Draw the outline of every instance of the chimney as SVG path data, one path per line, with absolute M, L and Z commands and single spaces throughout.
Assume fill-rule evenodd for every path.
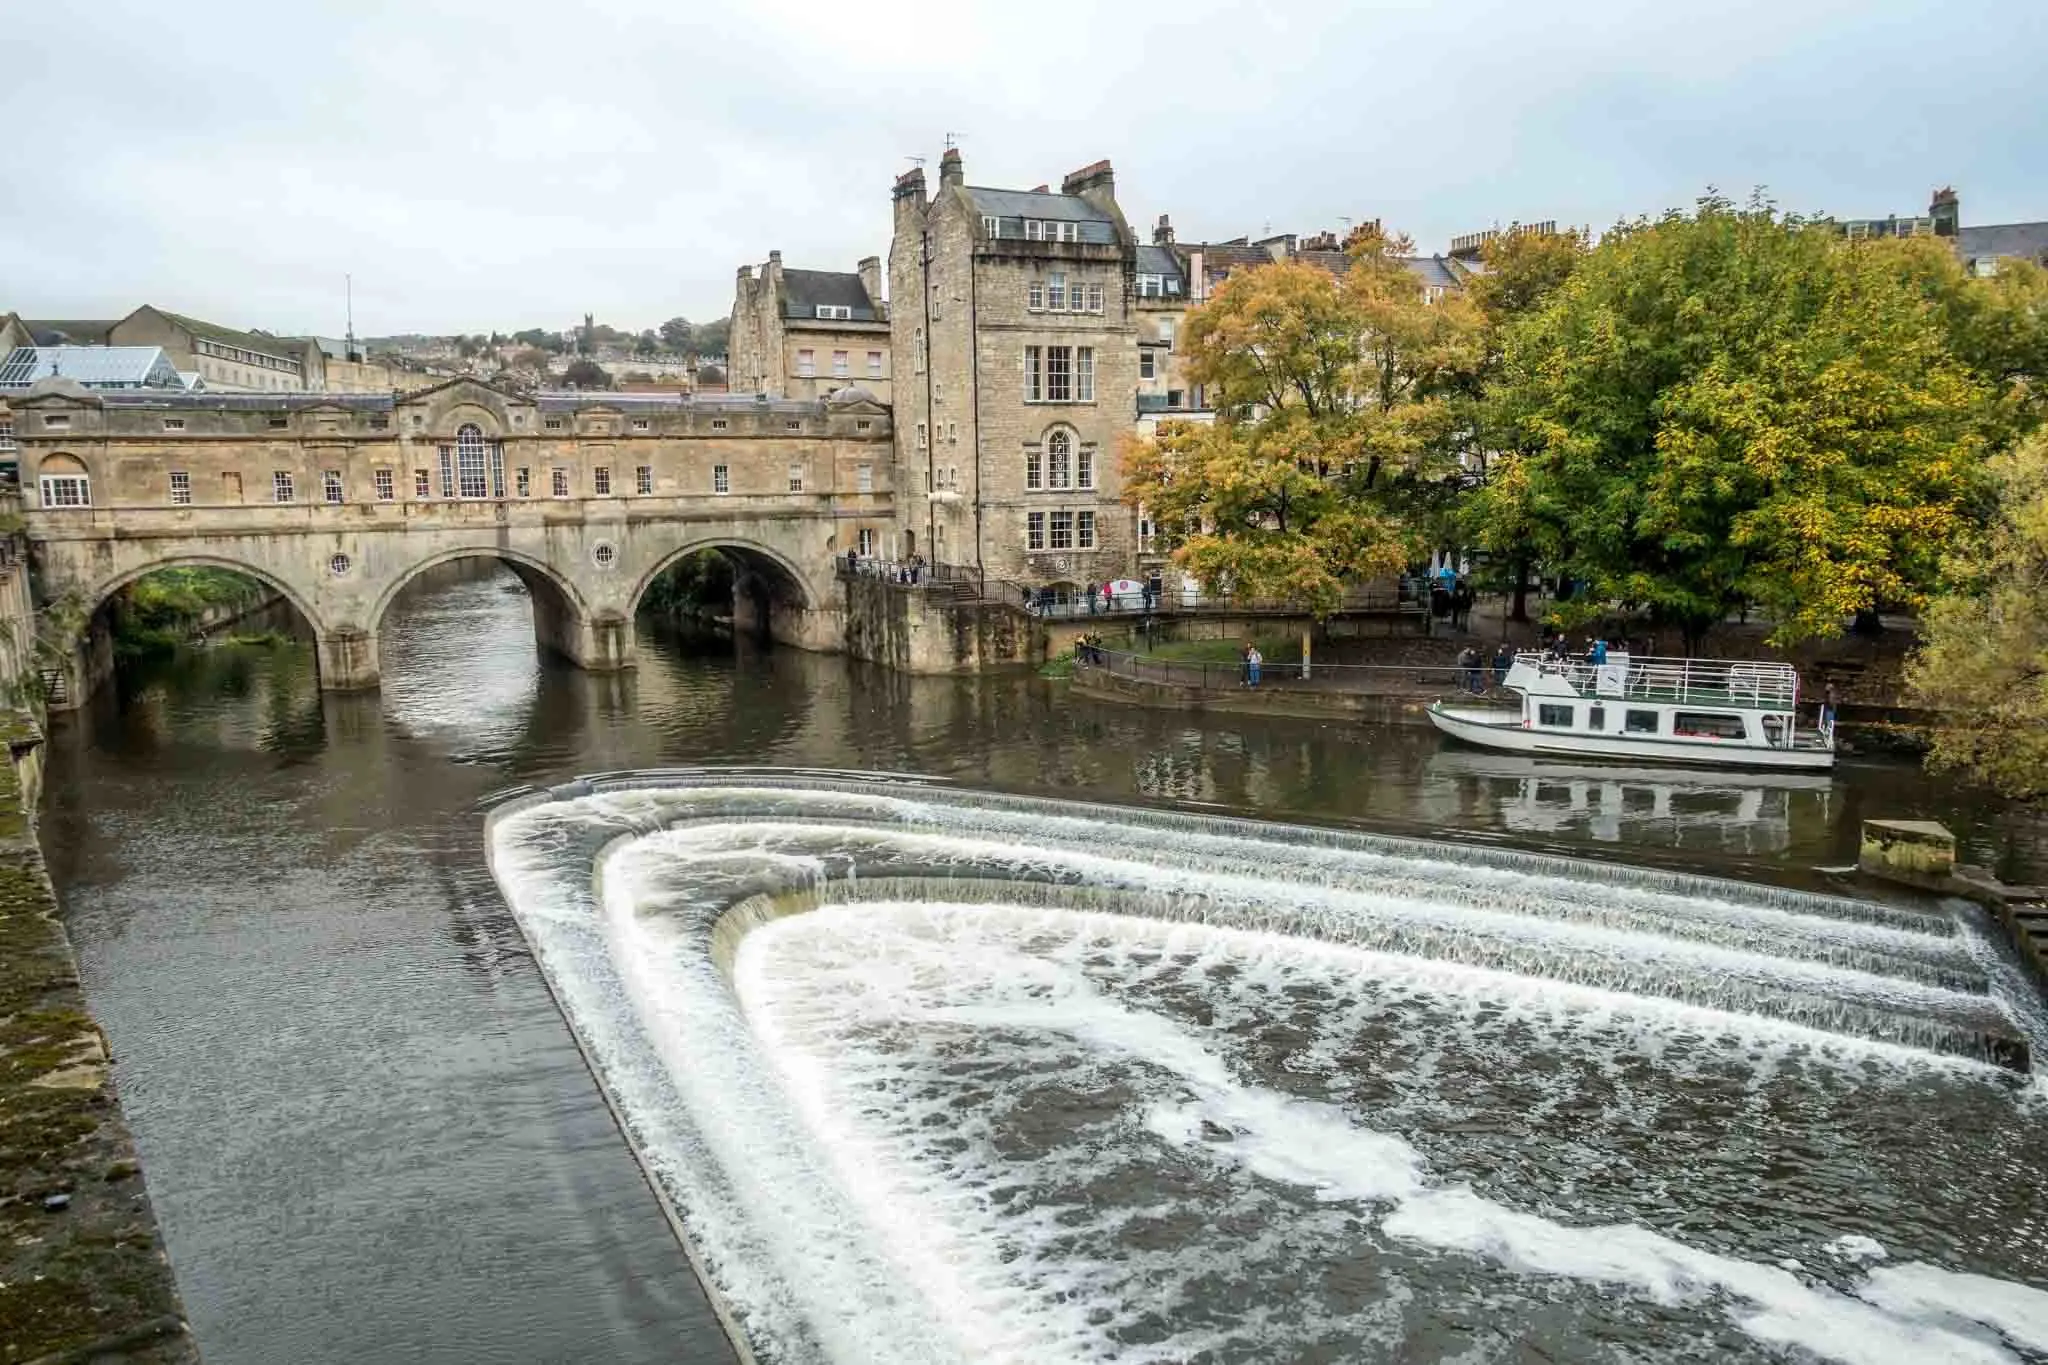
M 948 186 L 961 186 L 964 182 L 964 175 L 962 158 L 957 148 L 949 147 L 943 153 L 940 165 L 940 183 L 942 188 Z
M 915 167 L 897 177 L 892 192 L 892 198 L 900 201 L 915 194 L 921 205 L 925 192 L 925 181 L 922 167 Z
M 870 256 L 859 260 L 857 270 L 863 290 L 879 315 L 882 299 L 880 272 L 881 263 L 878 257 Z
M 1934 232 L 1937 237 L 1953 238 L 1959 235 L 1960 219 L 1959 199 L 1952 187 L 1944 187 L 1933 195 L 1928 215 L 1934 220 Z
M 1158 219 L 1153 232 L 1152 240 L 1154 245 L 1171 246 L 1174 242 L 1174 232 L 1167 214 L 1161 214 Z
M 1114 200 L 1114 176 L 1111 164 L 1108 160 L 1100 160 L 1069 174 L 1063 180 L 1062 193 L 1083 197 L 1105 208 L 1111 206 Z

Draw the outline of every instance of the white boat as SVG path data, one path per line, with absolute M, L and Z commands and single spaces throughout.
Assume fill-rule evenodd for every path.
M 1768 769 L 1823 770 L 1833 767 L 1835 753 L 1833 723 L 1825 714 L 1819 727 L 1800 728 L 1797 723 L 1798 677 L 1786 663 L 1651 658 L 1611 652 L 1601 665 L 1525 652 L 1515 657 L 1503 685 L 1521 699 L 1518 707 L 1433 703 L 1427 713 L 1438 729 L 1463 742 L 1507 752 L 1616 760 Z

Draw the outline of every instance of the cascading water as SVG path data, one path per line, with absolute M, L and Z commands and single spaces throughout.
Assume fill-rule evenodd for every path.
M 489 831 L 495 873 L 635 1144 L 752 1348 L 767 1361 L 1490 1359 L 1525 1343 L 1552 1359 L 2048 1360 L 2048 1093 L 2013 1071 L 2041 1020 L 1957 918 L 1872 903 L 1514 854 L 1162 812 L 1073 805 L 844 773 L 690 771 L 611 775 L 501 806 Z

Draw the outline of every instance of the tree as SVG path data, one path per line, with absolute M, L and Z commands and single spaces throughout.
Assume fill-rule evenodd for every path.
M 659 354 L 661 350 L 661 340 L 653 329 L 644 329 L 635 341 L 634 350 L 635 356 L 650 357 Z
M 727 383 L 727 376 L 725 371 L 715 366 L 709 365 L 703 365 L 696 372 L 695 378 L 698 385 L 715 386 L 721 386 Z
M 1500 379 L 1489 392 L 1489 430 L 1506 434 L 1507 453 L 1476 501 L 1474 524 L 1490 549 L 1529 551 L 1590 589 L 1566 614 L 1587 617 L 1612 602 L 1645 606 L 1694 644 L 1707 628 L 1747 602 L 1766 609 L 1778 644 L 1837 632 L 1847 615 L 1885 602 L 1914 603 L 1936 576 L 1939 549 L 1959 532 L 1988 436 L 1989 389 L 1950 353 L 1942 314 L 1900 269 L 1897 254 L 1860 251 L 1825 227 L 1810 227 L 1754 202 L 1745 210 L 1708 196 L 1693 214 L 1623 225 L 1602 241 L 1536 313 L 1508 327 Z
M 564 381 L 572 387 L 580 389 L 605 389 L 611 387 L 611 379 L 608 373 L 595 362 L 587 358 L 578 358 L 569 365 L 564 375 Z
M 693 330 L 691 341 L 693 353 L 700 356 L 726 356 L 728 349 L 730 325 L 730 318 L 722 318 L 713 322 L 697 325 Z
M 1505 338 L 1511 325 L 1537 312 L 1576 269 L 1588 247 L 1586 237 L 1575 230 L 1559 234 L 1512 231 L 1486 242 L 1482 256 L 1483 270 L 1466 279 L 1467 296 L 1483 321 L 1482 352 L 1465 417 L 1473 430 L 1472 455 L 1481 479 L 1493 472 L 1494 455 L 1514 449 L 1517 433 L 1511 428 L 1501 431 L 1487 421 L 1488 409 L 1481 399 L 1487 386 L 1498 382 L 1505 365 Z M 1508 619 L 1525 623 L 1534 551 L 1528 526 L 1512 511 L 1495 517 L 1491 562 L 1481 573 L 1489 585 L 1512 593 Z M 1472 499 L 1458 508 L 1462 536 L 1473 539 Z
M 2013 797 L 2035 799 L 2048 795 L 2048 432 L 2040 432 L 1991 463 L 1997 510 L 1984 537 L 1950 559 L 1953 590 L 1935 599 L 1921 618 L 1922 645 L 1908 666 L 1907 683 L 1916 703 L 1938 712 L 1930 765 L 1962 773 Z
M 684 356 L 692 354 L 692 326 L 686 318 L 677 315 L 660 325 L 659 336 L 670 352 Z
M 1122 453 L 1126 499 L 1145 507 L 1179 564 L 1211 588 L 1304 603 L 1320 616 L 1338 607 L 1347 581 L 1396 573 L 1419 552 L 1419 491 L 1455 465 L 1456 424 L 1443 394 L 1449 376 L 1469 368 L 1476 356 L 1477 318 L 1461 300 L 1430 303 L 1406 263 L 1402 240 L 1355 236 L 1344 281 L 1310 264 L 1283 262 L 1233 274 L 1187 321 L 1188 377 L 1214 392 L 1219 419 L 1213 427 L 1166 425 L 1156 439 L 1127 441 Z

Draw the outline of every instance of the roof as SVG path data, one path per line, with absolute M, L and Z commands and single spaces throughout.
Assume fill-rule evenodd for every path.
M 1271 263 L 1273 258 L 1265 249 L 1252 247 L 1242 242 L 1227 242 L 1212 244 L 1190 244 L 1182 247 L 1183 252 L 1203 252 L 1203 266 L 1205 273 L 1253 267 Z
M 786 269 L 780 271 L 783 316 L 795 318 L 815 318 L 818 306 L 849 308 L 853 321 L 880 321 L 879 312 L 857 273 Z
M 184 328 L 195 336 L 212 341 L 303 363 L 307 342 L 303 339 L 286 338 L 263 332 L 244 332 L 158 309 L 160 315 Z
M 1142 274 L 1155 274 L 1180 278 L 1184 273 L 1180 259 L 1171 248 L 1161 245 L 1140 244 L 1136 249 L 1136 271 Z
M 1957 239 L 1957 250 L 1962 257 L 1970 260 L 2001 257 L 2022 257 L 2039 262 L 2048 262 L 2048 222 L 2027 223 L 1960 228 Z
M 1427 287 L 1461 288 L 1463 283 L 1461 278 L 1444 257 L 1439 256 L 1425 257 L 1402 257 L 1402 262 Z
M 20 319 L 21 323 L 31 334 L 39 346 L 62 345 L 106 345 L 110 331 L 116 324 L 116 320 L 42 320 Z
M 1078 240 L 1089 243 L 1117 244 L 1119 240 L 1114 216 L 1083 197 L 1042 191 L 1018 191 L 967 186 L 965 191 L 979 214 L 1020 223 L 1025 220 L 1060 221 L 1080 224 Z M 1003 236 L 1025 237 L 1020 225 L 1015 232 L 1004 231 Z
M 184 387 L 177 371 L 161 347 L 66 346 L 17 347 L 0 364 L 0 389 L 21 389 L 44 379 L 62 377 L 90 389 L 148 389 L 181 391 Z

